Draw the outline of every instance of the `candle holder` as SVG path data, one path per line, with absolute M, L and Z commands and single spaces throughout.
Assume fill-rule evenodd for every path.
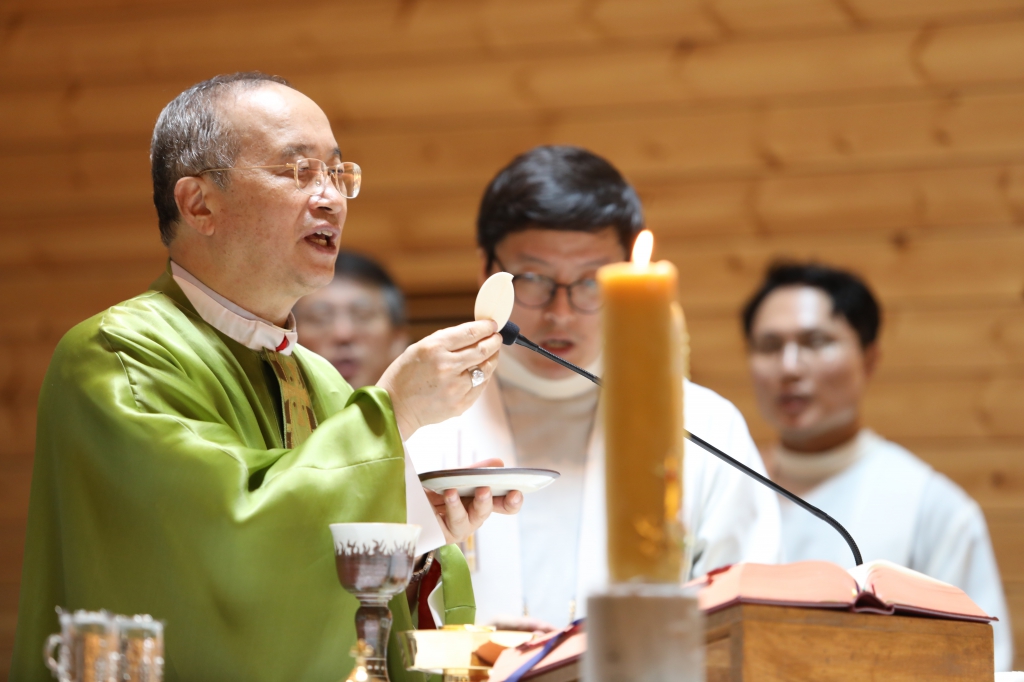
M 405 524 L 373 523 L 330 524 L 334 543 L 338 578 L 343 588 L 355 596 L 361 604 L 355 615 L 357 643 L 353 654 L 356 659 L 356 666 L 350 678 L 362 682 L 390 682 L 387 670 L 387 644 L 392 622 L 388 602 L 407 587 L 414 567 L 416 543 L 420 533 L 420 526 Z

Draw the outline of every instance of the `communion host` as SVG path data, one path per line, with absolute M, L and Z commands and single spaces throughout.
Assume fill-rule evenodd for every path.
M 501 344 L 492 321 L 474 322 L 438 332 L 405 350 L 375 385 L 354 391 L 327 361 L 296 344 L 292 309 L 299 298 L 331 282 L 349 199 L 357 195 L 362 175 L 357 165 L 343 160 L 326 115 L 314 102 L 277 77 L 243 72 L 198 83 L 170 102 L 157 120 L 151 147 L 153 187 L 161 237 L 169 252 L 168 268 L 146 291 L 79 324 L 60 340 L 42 386 L 12 679 L 25 682 L 51 679 L 40 657 L 47 635 L 59 629 L 54 607 L 150 614 L 166 623 L 166 680 L 337 680 L 351 670 L 356 600 L 339 586 L 329 525 L 338 522 L 415 522 L 424 527 L 420 547 L 439 547 L 447 622 L 473 622 L 473 601 L 464 560 L 456 547 L 495 510 L 514 512 L 523 501 L 520 492 L 492 500 L 487 488 L 463 504 L 455 492 L 428 502 L 401 444 L 422 426 L 461 414 L 485 390 Z M 404 594 L 391 602 L 396 632 L 411 627 L 409 604 Z M 392 680 L 422 679 L 406 671 L 390 646 Z
M 562 475 L 552 486 L 531 495 L 530 504 L 516 517 L 495 517 L 469 540 L 468 549 L 480 625 L 494 622 L 508 627 L 555 628 L 583 615 L 588 594 L 607 583 L 603 435 L 599 415 L 600 388 L 546 358 L 516 345 L 499 355 L 497 376 L 477 403 L 460 417 L 420 430 L 407 444 L 419 471 L 465 466 L 489 457 L 500 457 L 507 465 L 553 469 Z M 519 156 L 496 175 L 484 192 L 477 223 L 481 282 L 493 272 L 505 270 L 513 275 L 515 303 L 511 318 L 526 337 L 561 358 L 601 375 L 601 303 L 595 276 L 600 266 L 628 259 L 635 238 L 644 225 L 640 200 L 613 165 L 584 149 L 567 146 L 541 146 Z M 684 468 L 684 521 L 692 540 L 692 577 L 738 561 L 776 563 L 779 549 L 779 511 L 775 494 L 687 441 Z M 741 414 L 731 403 L 707 389 L 686 381 L 684 416 L 686 428 L 762 473 L 765 469 Z

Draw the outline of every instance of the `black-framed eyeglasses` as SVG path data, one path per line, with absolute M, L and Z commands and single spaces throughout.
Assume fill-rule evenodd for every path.
M 197 175 L 202 175 L 206 173 L 244 170 L 286 168 L 292 169 L 297 188 L 304 193 L 315 196 L 323 192 L 325 185 L 325 177 L 329 177 L 337 190 L 346 198 L 351 199 L 358 196 L 361 186 L 361 169 L 358 164 L 351 162 L 344 162 L 332 167 L 318 159 L 307 158 L 298 160 L 294 163 L 261 166 L 217 168 L 200 171 Z
M 582 278 L 568 284 L 559 283 L 549 277 L 533 273 L 513 274 L 513 285 L 516 302 L 526 308 L 537 309 L 545 308 L 552 303 L 559 289 L 565 289 L 570 307 L 577 312 L 584 314 L 592 314 L 598 312 L 602 305 L 598 282 L 592 277 Z M 500 260 L 496 258 L 494 260 L 502 270 L 506 270 Z

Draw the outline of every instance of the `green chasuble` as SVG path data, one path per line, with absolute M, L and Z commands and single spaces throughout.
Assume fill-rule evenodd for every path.
M 309 389 L 318 428 L 296 449 L 283 449 L 276 383 L 259 353 L 228 339 L 203 321 L 167 272 L 146 292 L 77 325 L 58 344 L 42 387 L 12 680 L 26 682 L 52 679 L 41 660 L 45 637 L 59 629 L 54 607 L 148 614 L 165 621 L 167 681 L 337 681 L 351 670 L 356 602 L 337 582 L 330 522 L 406 522 L 404 454 L 388 394 L 375 386 L 353 391 L 326 360 L 299 346 L 293 352 Z M 456 546 L 441 548 L 447 623 L 473 622 L 474 610 L 468 571 Z M 394 633 L 414 627 L 404 593 L 393 599 Z M 388 664 L 393 681 L 420 679 L 402 669 L 393 638 Z

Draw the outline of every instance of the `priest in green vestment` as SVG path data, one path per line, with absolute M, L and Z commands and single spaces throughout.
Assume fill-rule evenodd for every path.
M 492 322 L 475 322 L 439 332 L 410 347 L 374 386 L 353 391 L 327 361 L 296 344 L 292 308 L 298 298 L 330 282 L 349 200 L 359 192 L 361 170 L 342 159 L 327 118 L 315 103 L 276 77 L 239 73 L 199 83 L 169 103 L 157 122 L 152 145 L 154 200 L 171 261 L 149 290 L 77 325 L 58 344 L 42 388 L 12 680 L 25 682 L 50 679 L 41 657 L 45 637 L 59 629 L 54 607 L 148 614 L 166 622 L 166 679 L 171 681 L 282 680 L 334 682 L 349 673 L 357 602 L 338 585 L 329 524 L 340 522 L 417 522 L 424 526 L 421 549 L 434 549 L 442 570 L 439 617 L 449 623 L 473 622 L 474 606 L 468 571 L 456 545 L 481 525 L 492 510 L 513 514 L 523 502 L 519 493 L 493 499 L 485 488 L 463 503 L 453 491 L 427 499 L 404 452 L 403 443 L 418 427 L 457 415 L 471 405 L 494 369 L 500 341 Z M 412 628 L 411 596 L 393 599 L 394 631 Z M 388 665 L 393 680 L 417 679 L 403 670 L 391 645 Z M 112 183 L 121 170 L 109 169 Z

